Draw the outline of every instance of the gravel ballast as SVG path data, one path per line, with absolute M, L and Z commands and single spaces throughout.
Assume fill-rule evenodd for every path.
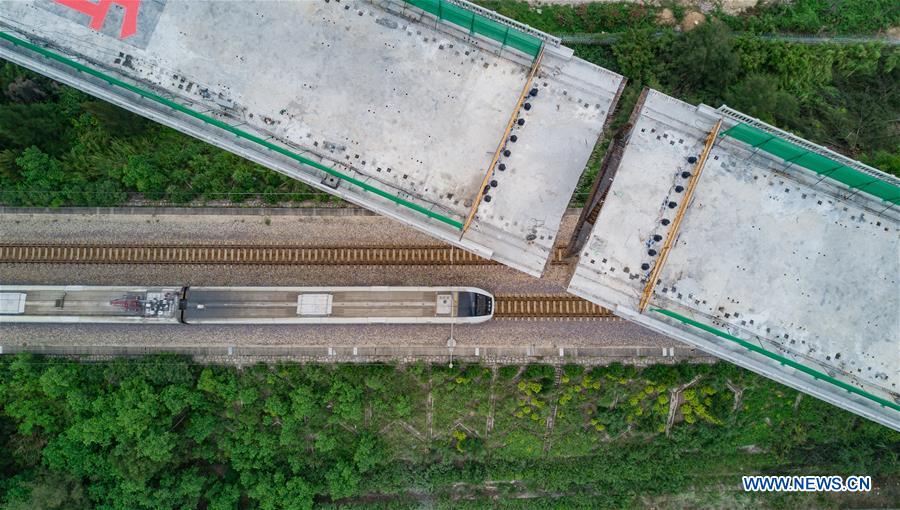
M 255 216 L 228 214 L 209 215 L 19 214 L 0 214 L 0 243 L 194 244 L 301 245 L 314 246 L 383 246 L 438 245 L 432 238 L 385 218 L 367 215 L 332 216 L 284 215 Z M 7 284 L 159 285 L 230 286 L 369 285 L 476 286 L 497 294 L 527 294 L 564 293 L 568 270 L 567 266 L 549 266 L 540 280 L 503 266 L 352 266 L 204 265 L 0 264 L 0 282 Z M 107 325 L 80 325 L 23 324 L 0 326 L 0 345 L 41 345 L 250 346 L 418 346 L 445 347 L 451 331 L 448 326 L 420 325 L 318 326 Z M 606 346 L 673 348 L 681 344 L 622 320 L 576 320 L 554 321 L 496 320 L 486 324 L 455 326 L 453 334 L 459 347 L 559 347 L 568 348 Z M 577 218 L 577 212 L 566 215 L 558 239 L 567 240 Z

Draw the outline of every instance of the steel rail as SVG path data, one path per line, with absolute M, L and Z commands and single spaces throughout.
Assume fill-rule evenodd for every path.
M 443 245 L 390 247 L 386 246 L 302 246 L 280 245 L 187 245 L 181 244 L 149 245 L 51 244 L 7 244 L 0 244 L 0 263 L 110 264 L 141 264 L 264 265 L 412 265 L 431 266 L 454 265 L 497 265 L 499 264 L 458 248 Z M 567 247 L 561 246 L 554 250 L 551 264 L 564 264 L 563 256 Z
M 494 318 L 501 318 L 569 319 L 609 319 L 620 320 L 610 311 L 590 302 L 578 297 L 562 294 L 525 294 L 521 295 L 495 295 L 494 304 Z

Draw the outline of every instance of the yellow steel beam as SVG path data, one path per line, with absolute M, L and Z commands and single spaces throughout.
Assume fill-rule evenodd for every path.
M 524 87 L 521 93 L 502 137 L 489 166 L 461 231 L 460 240 L 462 239 L 473 220 L 484 195 L 484 190 L 488 183 L 508 138 L 512 128 L 517 118 L 522 105 L 541 63 L 544 52 L 543 45 L 537 56 L 534 60 Z
M 651 297 L 659 276 L 678 233 L 680 225 L 686 210 L 692 199 L 693 194 L 722 124 L 721 118 L 716 123 L 708 135 L 702 152 L 691 174 L 683 199 L 673 220 L 663 246 L 660 251 L 659 257 L 647 281 L 639 302 L 639 311 L 643 313 Z

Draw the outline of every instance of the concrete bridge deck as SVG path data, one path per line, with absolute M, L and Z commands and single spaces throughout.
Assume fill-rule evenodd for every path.
M 900 235 L 900 209 L 879 197 L 866 192 L 865 182 L 878 184 L 872 189 L 890 199 L 883 191 L 896 186 L 897 179 L 824 150 L 819 151 L 837 164 L 849 165 L 868 176 L 856 189 L 801 167 L 799 157 L 790 162 L 727 135 L 728 128 L 754 121 L 701 105 L 696 107 L 651 90 L 633 113 L 633 126 L 613 163 L 600 178 L 611 182 L 594 223 L 587 226 L 569 291 L 611 309 L 615 313 L 840 406 L 900 429 Z M 724 123 L 698 173 L 708 134 L 720 119 Z M 809 145 L 784 133 L 777 142 Z M 694 195 L 688 195 L 696 173 Z
M 154 0 L 109 3 L 108 12 L 66 0 L 0 1 L 0 56 L 72 85 L 138 113 L 201 138 L 367 208 L 392 217 L 442 239 L 534 275 L 542 273 L 568 202 L 619 95 L 624 78 L 572 56 L 571 50 L 528 37 L 545 45 L 537 57 L 505 44 L 512 35 L 495 41 L 401 1 L 282 1 L 245 0 L 237 2 Z M 128 16 L 138 8 L 132 32 Z

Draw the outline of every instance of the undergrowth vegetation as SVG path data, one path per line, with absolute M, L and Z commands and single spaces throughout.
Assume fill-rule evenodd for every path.
M 752 34 L 766 34 L 783 33 L 817 35 L 858 35 L 875 34 L 900 25 L 900 10 L 894 0 L 784 0 L 771 2 L 761 1 L 757 6 L 739 14 L 729 14 L 715 7 L 716 2 L 706 2 L 711 8 L 707 14 L 723 21 L 735 30 Z M 545 32 L 556 34 L 578 33 L 620 32 L 644 28 L 658 28 L 658 15 L 665 9 L 672 11 L 675 22 L 680 23 L 696 2 L 664 1 L 648 5 L 642 2 L 588 2 L 572 5 L 533 5 L 521 0 L 476 0 L 475 3 Z
M 873 476 L 877 491 L 856 500 L 857 505 L 879 506 L 898 498 L 900 434 L 728 364 L 655 365 L 642 369 L 616 364 L 604 367 L 534 365 L 495 367 L 465 364 L 451 368 L 441 365 L 258 365 L 242 368 L 197 365 L 182 357 L 163 356 L 91 364 L 26 355 L 0 359 L 0 505 L 9 509 L 32 509 L 310 508 L 314 505 L 461 508 L 576 508 L 634 507 L 648 499 L 690 494 L 687 508 L 740 499 L 755 507 L 840 506 L 839 495 L 744 495 L 738 490 L 741 474 L 867 474 Z

